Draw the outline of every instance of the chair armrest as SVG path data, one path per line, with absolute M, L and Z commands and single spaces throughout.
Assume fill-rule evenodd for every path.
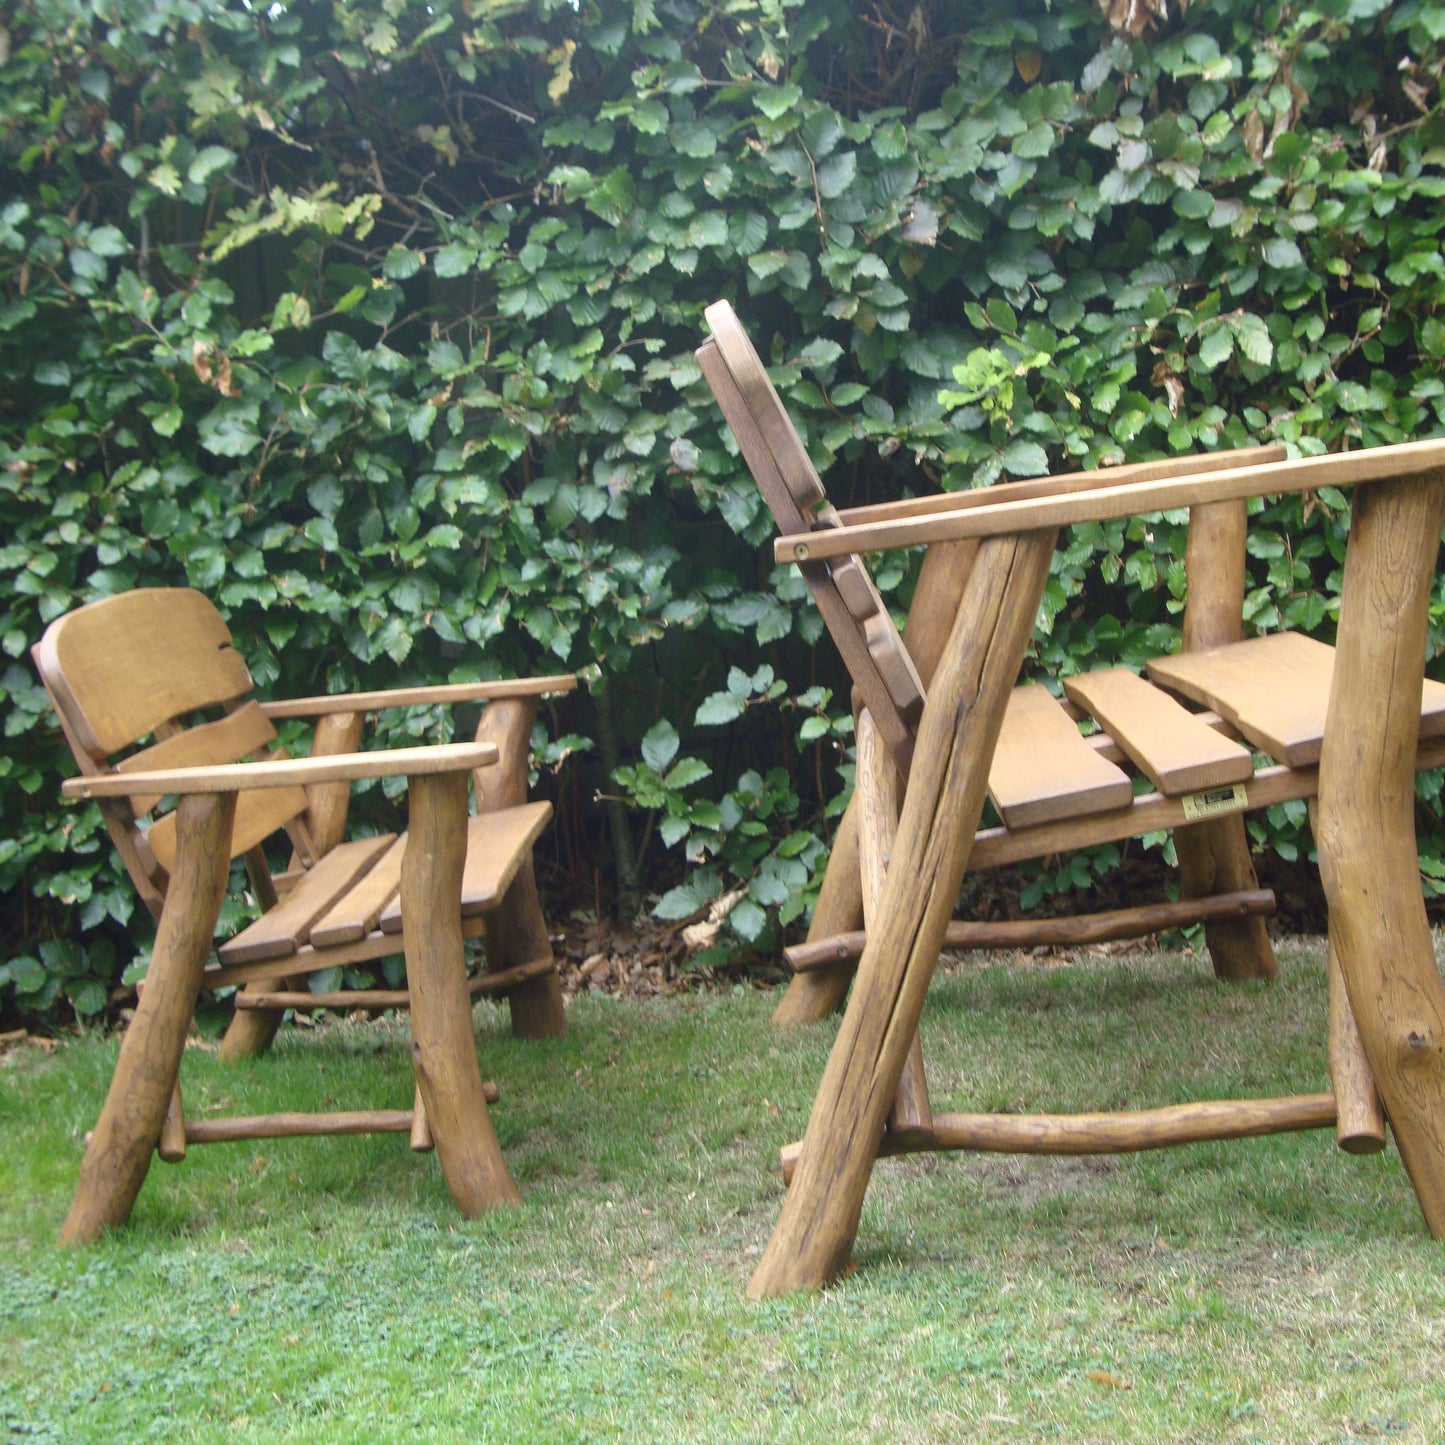
M 411 777 L 469 770 L 495 763 L 499 754 L 495 746 L 484 743 L 457 743 L 371 752 L 171 769 L 71 778 L 61 786 L 64 797 L 78 799 L 146 794 L 221 793 L 383 777 Z
M 1445 440 L 1434 439 L 1352 452 L 1106 486 L 1065 495 L 982 503 L 966 510 L 830 528 L 775 539 L 775 559 L 782 563 L 815 562 L 852 553 L 865 553 L 962 538 L 1017 533 L 1265 495 L 1277 495 L 1445 472 Z
M 577 683 L 576 675 L 567 674 L 534 678 L 402 688 L 349 694 L 325 695 L 261 703 L 261 710 L 268 718 L 313 717 L 346 712 L 369 712 L 395 707 L 442 704 L 565 693 L 575 690 Z

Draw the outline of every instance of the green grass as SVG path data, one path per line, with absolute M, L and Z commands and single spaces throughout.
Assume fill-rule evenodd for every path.
M 1433 1441 L 1445 1439 L 1445 1252 L 1429 1240 L 1396 1155 L 1347 1158 L 1326 1132 L 1099 1160 L 934 1155 L 879 1163 L 848 1276 L 824 1293 L 753 1305 L 742 1294 L 780 1205 L 775 1148 L 800 1133 L 833 1026 L 778 1033 L 769 1027 L 770 996 L 742 992 L 639 1003 L 580 998 L 563 1044 L 516 1043 L 490 1007 L 477 1012 L 485 1066 L 504 1091 L 494 1116 L 526 1207 L 467 1224 L 455 1217 L 435 1164 L 393 1137 L 197 1147 L 182 1166 L 154 1165 L 129 1225 L 89 1251 L 61 1254 L 52 1247 L 114 1055 L 115 1041 L 89 1037 L 47 1055 L 23 1045 L 0 1062 L 0 1440 L 763 1440 Z M 1221 987 L 1198 960 L 1161 954 L 1064 968 L 967 965 L 937 980 L 924 1022 L 931 1083 L 940 1107 L 1067 1108 L 1325 1089 L 1322 947 L 1282 947 L 1282 979 L 1272 987 Z M 396 1027 L 339 1023 L 285 1034 L 272 1058 L 228 1069 L 200 1048 L 186 1055 L 188 1111 L 409 1104 L 410 1080 Z

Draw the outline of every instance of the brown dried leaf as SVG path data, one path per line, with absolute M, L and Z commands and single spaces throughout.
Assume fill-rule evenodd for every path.
M 1109 1388 L 1121 1390 L 1129 1390 L 1133 1388 L 1132 1384 L 1115 1373 L 1100 1369 L 1092 1369 L 1086 1372 L 1086 1378 L 1092 1382 Z

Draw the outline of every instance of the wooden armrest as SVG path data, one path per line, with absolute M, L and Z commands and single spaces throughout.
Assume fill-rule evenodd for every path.
M 1161 480 L 1288 460 L 1288 451 L 1281 445 L 1239 448 L 1220 452 L 1190 454 L 1118 466 L 1001 483 L 961 492 L 940 493 L 840 510 L 837 515 L 843 525 L 851 526 L 902 518 L 961 511 L 1002 502 L 1060 496 L 1134 483 Z
M 339 754 L 318 758 L 301 758 L 87 776 L 68 779 L 62 786 L 63 796 L 73 799 L 150 794 L 160 795 L 231 792 L 383 777 L 410 777 L 469 770 L 497 762 L 498 748 L 488 743 L 455 743 L 362 753 Z
M 852 553 L 864 553 L 964 538 L 1016 533 L 1265 495 L 1277 495 L 1445 472 L 1445 440 L 1435 439 L 1344 453 L 1106 486 L 1069 494 L 1017 500 L 987 501 L 963 510 L 830 528 L 775 539 L 775 558 L 782 563 L 816 561 Z
M 576 675 L 566 674 L 534 678 L 402 688 L 347 694 L 325 695 L 260 703 L 261 709 L 268 718 L 314 717 L 347 712 L 370 712 L 395 707 L 441 704 L 565 693 L 575 690 L 577 683 Z

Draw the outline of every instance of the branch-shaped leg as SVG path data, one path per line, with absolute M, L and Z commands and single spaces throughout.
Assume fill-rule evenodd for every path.
M 1445 475 L 1357 488 L 1346 565 L 1335 666 L 1320 767 L 1318 850 L 1329 907 L 1331 939 L 1366 1054 L 1431 1234 L 1445 1238 L 1445 999 L 1419 885 L 1413 786 L 1431 579 L 1438 552 L 1445 495 Z
M 87 1145 L 74 1200 L 58 1239 L 62 1246 L 83 1245 L 127 1219 L 144 1180 L 177 1083 L 180 1061 L 227 881 L 231 830 L 235 811 L 235 794 L 183 795 L 177 806 L 176 857 L 146 978 L 136 1010 L 123 1039 L 113 1078 L 99 1119 Z
M 980 548 L 925 706 L 897 837 L 879 908 L 879 927 L 871 929 L 851 997 L 813 1107 L 798 1166 L 777 1227 L 748 1289 L 753 1298 L 818 1286 L 837 1276 L 850 1252 L 873 1163 L 917 1028 L 926 992 L 956 899 L 982 809 L 988 765 L 1039 605 L 1054 541 L 1052 531 L 989 539 Z
M 454 773 L 409 778 L 409 827 L 400 883 L 416 1077 L 439 1161 L 449 1189 L 462 1214 L 470 1218 L 495 1205 L 520 1202 L 521 1195 L 506 1166 L 484 1099 L 467 988 L 459 906 L 466 842 L 467 775 Z
M 500 756 L 497 765 L 479 770 L 474 774 L 478 813 L 521 805 L 527 802 L 530 735 L 537 710 L 536 697 L 492 700 L 483 712 L 475 740 L 496 743 Z M 487 927 L 487 971 L 498 972 L 553 956 L 550 938 L 537 894 L 533 861 L 530 857 L 523 862 L 499 908 L 489 917 Z M 525 1038 L 566 1037 L 566 1022 L 559 975 L 554 968 L 511 989 L 507 995 L 514 1035 Z

